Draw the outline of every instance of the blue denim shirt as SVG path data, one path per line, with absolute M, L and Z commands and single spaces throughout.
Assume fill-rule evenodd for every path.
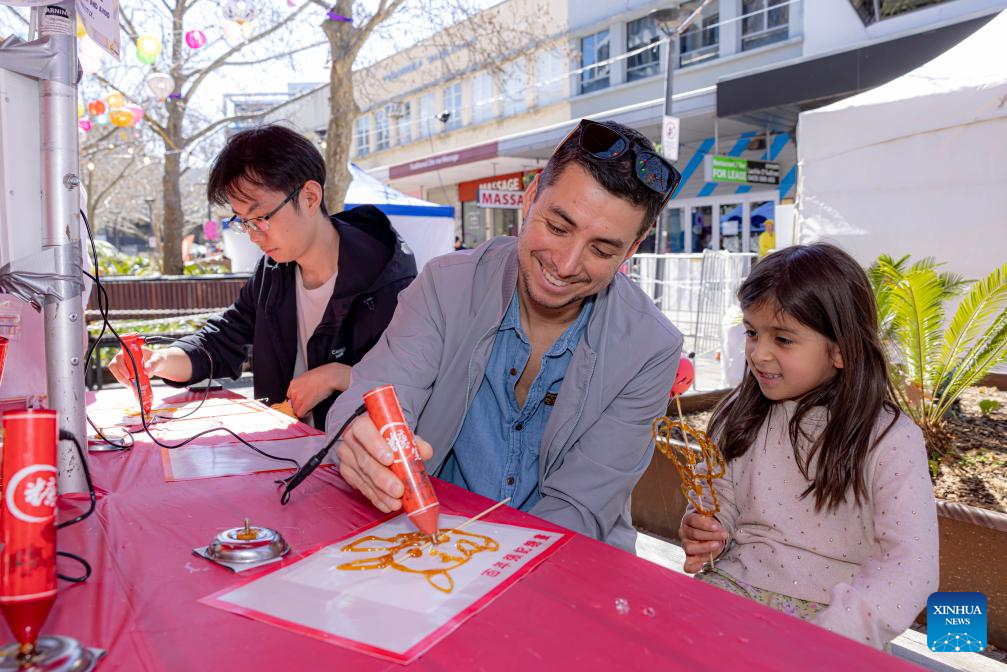
M 579 315 L 543 356 L 540 370 L 530 387 L 524 406 L 520 408 L 514 390 L 531 354 L 531 345 L 522 328 L 518 295 L 516 291 L 500 324 L 480 387 L 464 419 L 457 439 L 439 474 L 440 478 L 497 501 L 511 496 L 510 506 L 526 511 L 539 501 L 539 450 L 542 437 L 568 366 L 590 316 L 595 297 L 586 300 Z

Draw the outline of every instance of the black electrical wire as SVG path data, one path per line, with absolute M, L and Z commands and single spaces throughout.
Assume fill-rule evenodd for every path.
M 352 421 L 366 411 L 366 405 L 360 404 L 335 434 L 325 447 L 312 456 L 307 462 L 288 478 L 276 482 L 281 483 L 287 483 L 281 496 L 281 504 L 284 505 L 288 503 L 292 491 L 318 467 L 328 452 L 341 437 Z
M 121 337 L 109 321 L 107 294 L 101 285 L 98 260 L 93 234 L 85 213 L 80 211 L 88 234 L 95 270 L 92 277 L 98 288 L 99 311 L 102 315 L 103 323 L 101 335 L 107 330 L 113 334 L 130 363 L 134 372 L 140 372 L 142 361 L 139 366 L 132 354 L 122 341 Z M 292 458 L 274 455 L 260 449 L 226 427 L 214 427 L 198 433 L 174 445 L 163 442 L 151 433 L 146 412 L 140 402 L 140 418 L 145 432 L 156 445 L 169 450 L 182 447 L 207 434 L 224 431 L 255 452 L 269 459 L 293 464 L 295 469 L 300 470 L 301 464 Z M 133 381 L 137 399 L 142 401 L 142 392 L 138 374 Z M 212 381 L 213 361 L 206 349 L 200 348 L 210 361 L 210 377 Z M 110 441 L 95 427 L 100 436 L 107 442 L 116 447 L 123 447 Z M 207 386 L 205 397 L 209 395 L 209 386 Z M 88 358 L 97 342 L 89 350 Z M 95 424 L 89 420 L 93 428 Z
M 85 455 L 80 443 L 75 435 L 65 430 L 59 430 L 59 439 L 72 441 L 76 448 L 77 454 L 83 469 L 89 496 L 89 507 L 85 512 L 69 520 L 57 524 L 56 529 L 58 530 L 80 522 L 87 518 L 94 512 L 96 505 L 96 495 Z M 57 573 L 58 578 L 74 583 L 83 583 L 89 578 L 92 572 L 90 564 L 82 557 L 66 551 L 57 551 L 56 555 L 67 558 L 79 563 L 83 568 L 84 572 L 81 576 L 73 577 Z

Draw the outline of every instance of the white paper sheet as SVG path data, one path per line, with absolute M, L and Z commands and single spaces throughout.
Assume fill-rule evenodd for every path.
M 166 481 L 177 481 L 250 474 L 262 472 L 295 468 L 291 463 L 268 458 L 239 443 L 219 444 L 207 444 L 197 440 L 180 448 L 172 449 L 161 449 Z M 251 441 L 254 446 L 269 454 L 294 459 L 302 465 L 313 455 L 325 446 L 327 440 L 324 434 L 264 441 Z M 323 464 L 332 464 L 332 454 L 323 459 Z
M 563 543 L 568 534 L 478 521 L 455 533 L 434 548 L 454 558 L 471 556 L 463 565 L 428 552 L 418 559 L 409 557 L 407 548 L 393 554 L 398 565 L 412 569 L 438 567 L 448 570 L 429 577 L 392 568 L 353 571 L 339 568 L 350 563 L 380 565 L 390 555 L 385 551 L 354 552 L 347 546 L 394 547 L 396 535 L 416 532 L 404 514 L 317 550 L 292 564 L 256 578 L 247 583 L 203 599 L 208 604 L 369 653 L 407 663 L 440 640 Z M 440 521 L 442 531 L 458 526 L 467 519 L 443 514 Z M 377 537 L 387 541 L 365 541 L 366 537 Z

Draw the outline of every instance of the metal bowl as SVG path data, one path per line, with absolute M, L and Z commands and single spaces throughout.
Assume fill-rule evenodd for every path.
M 278 532 L 269 528 L 249 525 L 247 518 L 244 526 L 221 531 L 208 546 L 207 552 L 213 559 L 229 563 L 255 563 L 273 559 L 283 555 L 290 549 L 285 540 Z

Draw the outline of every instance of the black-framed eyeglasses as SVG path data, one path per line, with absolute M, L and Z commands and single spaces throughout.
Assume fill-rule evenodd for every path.
M 667 160 L 642 146 L 606 124 L 588 119 L 583 119 L 558 146 L 564 146 L 576 131 L 580 129 L 579 143 L 581 148 L 595 158 L 603 160 L 617 160 L 623 158 L 627 152 L 633 152 L 635 174 L 642 184 L 652 190 L 663 195 L 661 210 L 665 207 L 681 181 L 682 177 L 678 170 Z
M 292 192 L 277 206 L 269 212 L 261 216 L 247 219 L 243 219 L 236 215 L 230 218 L 225 221 L 226 226 L 232 229 L 238 233 L 245 233 L 250 235 L 253 232 L 264 233 L 269 230 L 269 220 L 290 201 L 295 198 L 304 185 L 297 188 Z

